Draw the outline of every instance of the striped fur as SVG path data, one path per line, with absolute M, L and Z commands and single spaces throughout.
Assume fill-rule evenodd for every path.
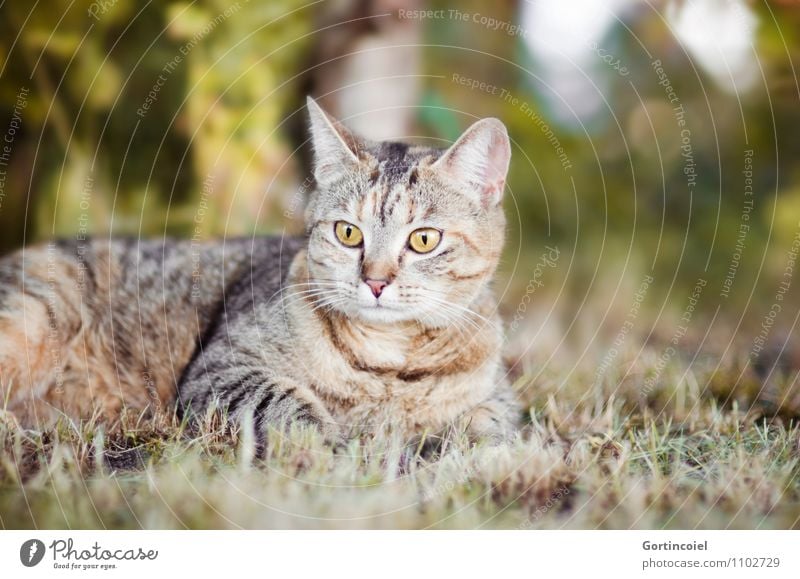
M 502 329 L 490 285 L 503 244 L 505 223 L 500 201 L 508 160 L 508 142 L 501 124 L 493 120 L 478 122 L 447 152 L 403 143 L 365 143 L 309 102 L 315 148 L 317 188 L 307 207 L 307 235 L 303 238 L 262 238 L 216 242 L 112 240 L 54 244 L 30 248 L 0 260 L 0 387 L 9 409 L 25 424 L 44 424 L 63 414 L 80 419 L 94 414 L 113 424 L 124 410 L 139 412 L 172 406 L 177 398 L 182 410 L 198 417 L 218 408 L 237 421 L 249 416 L 261 432 L 268 425 L 283 426 L 299 421 L 317 425 L 330 439 L 392 430 L 408 437 L 458 424 L 478 436 L 507 436 L 517 422 L 516 406 L 500 360 Z M 419 227 L 435 227 L 443 232 L 441 244 L 429 254 L 417 254 L 408 247 L 408 234 Z M 334 235 L 334 223 L 340 219 L 357 225 L 364 234 L 363 247 L 344 247 Z M 376 299 L 364 282 L 366 278 L 388 280 L 384 293 Z

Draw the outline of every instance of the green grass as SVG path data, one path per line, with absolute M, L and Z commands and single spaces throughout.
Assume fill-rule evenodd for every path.
M 593 367 L 556 367 L 530 358 L 515 385 L 531 417 L 516 441 L 498 446 L 472 445 L 458 433 L 449 434 L 439 455 L 429 455 L 391 440 L 353 440 L 345 448 L 330 448 L 311 430 L 294 427 L 286 434 L 272 433 L 265 456 L 255 458 L 253 440 L 209 423 L 194 432 L 170 417 L 109 437 L 91 425 L 76 426 L 65 422 L 49 432 L 21 431 L 7 414 L 0 423 L 0 522 L 4 528 L 575 528 L 800 528 L 800 430 L 785 407 L 778 416 L 767 413 L 758 392 L 733 369 L 719 370 L 714 360 L 689 366 L 675 357 L 644 396 L 641 387 L 655 371 L 658 351 L 645 350 L 645 355 L 621 357 L 597 385 Z M 785 379 L 786 395 L 794 391 L 794 382 Z

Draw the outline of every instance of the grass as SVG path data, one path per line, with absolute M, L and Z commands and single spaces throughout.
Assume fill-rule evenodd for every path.
M 0 422 L 0 523 L 3 528 L 594 528 L 800 528 L 800 432 L 791 405 L 774 403 L 796 399 L 796 376 L 773 377 L 769 389 L 731 365 L 676 356 L 659 371 L 658 349 L 651 345 L 638 355 L 620 355 L 598 380 L 595 366 L 558 365 L 529 357 L 521 361 L 516 387 L 531 419 L 515 441 L 497 446 L 470 443 L 457 432 L 449 433 L 439 454 L 429 455 L 393 440 L 355 440 L 337 450 L 323 443 L 314 431 L 293 426 L 287 434 L 271 433 L 265 456 L 255 457 L 253 441 L 219 424 L 205 424 L 195 433 L 172 417 L 142 423 L 116 437 L 106 437 L 100 427 L 63 422 L 50 432 L 21 431 L 8 414 Z

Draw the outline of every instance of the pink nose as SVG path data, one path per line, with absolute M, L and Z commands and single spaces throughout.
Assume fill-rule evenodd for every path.
M 383 280 L 364 279 L 365 282 L 369 287 L 376 298 L 380 297 L 384 288 L 388 285 L 388 281 Z

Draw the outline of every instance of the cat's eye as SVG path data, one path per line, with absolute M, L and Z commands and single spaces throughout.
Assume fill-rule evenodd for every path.
M 363 235 L 360 229 L 354 225 L 343 221 L 339 221 L 335 223 L 335 233 L 340 242 L 346 246 L 351 247 L 356 247 L 362 244 L 363 240 Z
M 433 228 L 420 228 L 411 233 L 408 243 L 410 248 L 417 253 L 428 253 L 437 247 L 441 240 L 442 233 L 438 230 Z

